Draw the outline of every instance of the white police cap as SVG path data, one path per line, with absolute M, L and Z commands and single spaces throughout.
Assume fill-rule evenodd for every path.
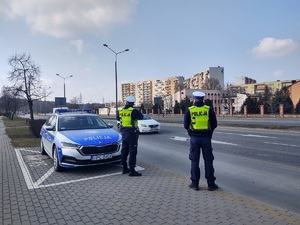
M 205 93 L 199 91 L 195 91 L 194 93 L 193 91 L 193 97 L 196 98 L 201 98 L 205 96 Z
M 128 102 L 134 103 L 136 100 L 137 99 L 133 96 L 127 96 L 126 99 L 127 103 Z

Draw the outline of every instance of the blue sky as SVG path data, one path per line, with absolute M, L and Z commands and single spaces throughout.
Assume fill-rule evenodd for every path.
M 115 54 L 103 46 L 104 43 L 117 52 L 127 49 L 131 50 L 118 55 L 118 88 L 121 83 L 165 78 L 173 76 L 182 76 L 188 78 L 209 67 L 224 66 L 225 83 L 234 83 L 234 77 L 245 76 L 255 79 L 259 82 L 281 80 L 300 79 L 300 1 L 296 0 L 150 0 L 76 0 L 69 1 L 53 0 L 0 0 L 0 73 L 1 87 L 9 84 L 7 77 L 10 69 L 6 60 L 16 53 L 30 53 L 34 62 L 41 67 L 41 78 L 45 87 L 50 87 L 53 92 L 48 100 L 63 96 L 63 79 L 57 76 L 57 73 L 64 77 L 74 76 L 66 80 L 66 96 L 68 101 L 81 95 L 84 103 L 93 102 L 106 102 L 115 101 L 115 79 L 114 66 Z

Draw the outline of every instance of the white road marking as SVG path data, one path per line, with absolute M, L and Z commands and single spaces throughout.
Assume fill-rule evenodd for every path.
M 190 138 L 176 136 L 175 137 L 171 137 L 170 139 L 178 141 L 186 141 Z
M 245 137 L 255 137 L 268 138 L 272 138 L 276 139 L 278 137 L 274 137 L 259 135 L 248 134 L 246 135 L 242 134 L 238 134 Z
M 39 153 L 39 151 L 35 150 L 31 150 L 20 148 L 18 148 L 22 151 L 31 152 L 35 153 Z
M 283 146 L 296 147 L 300 147 L 300 146 L 296 145 L 287 144 L 279 143 L 265 142 L 263 143 L 268 144 L 279 145 Z
M 53 167 L 49 169 L 41 178 L 36 181 L 36 184 L 39 185 L 47 179 L 54 171 L 54 167 Z
M 169 138 L 176 141 L 182 141 L 186 142 L 189 138 L 177 136 Z M 212 140 L 212 143 L 219 144 L 229 145 L 238 146 L 238 144 L 231 143 L 227 142 L 223 142 L 214 140 Z
M 238 144 L 231 143 L 227 142 L 223 142 L 214 140 L 212 140 L 212 143 L 216 144 L 220 144 L 229 145 L 238 146 Z
M 35 189 L 45 187 L 55 186 L 60 185 L 78 182 L 105 177 L 117 175 L 120 175 L 120 172 L 107 174 L 96 176 L 73 180 L 62 182 L 43 185 L 42 184 L 54 171 L 54 167 L 51 168 L 42 176 L 35 182 L 33 180 L 31 176 L 27 166 L 22 156 L 21 151 L 33 152 L 38 153 L 38 151 L 29 150 L 25 150 L 21 148 L 16 148 L 15 150 L 17 158 L 23 174 L 28 189 Z M 144 168 L 139 166 L 136 166 L 136 171 L 140 171 L 144 170 Z
M 26 184 L 28 188 L 28 189 L 32 189 L 36 188 L 32 179 L 31 178 L 30 174 L 26 165 L 19 150 L 17 149 L 15 149 L 16 155 L 22 171 Z
M 236 133 L 224 132 L 215 131 L 215 133 L 218 133 L 230 135 L 238 135 L 246 137 L 256 137 L 267 138 L 271 138 L 275 139 L 278 137 L 266 136 L 262 135 L 248 134 L 240 134 Z

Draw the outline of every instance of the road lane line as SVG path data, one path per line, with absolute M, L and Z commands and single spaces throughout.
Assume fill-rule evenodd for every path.
M 215 144 L 220 144 L 229 145 L 238 146 L 238 144 L 231 143 L 227 142 L 218 141 L 214 140 L 212 140 L 212 143 Z
M 260 135 L 246 134 L 248 135 L 241 134 L 237 134 L 245 137 L 256 137 L 267 138 L 271 138 L 275 139 L 278 137 L 273 137 Z
M 176 141 L 186 141 L 190 138 L 176 136 L 174 137 L 169 138 Z
M 238 135 L 246 137 L 253 137 L 266 138 L 277 139 L 277 137 L 269 136 L 262 135 L 250 134 L 243 134 L 233 133 L 227 132 L 223 132 L 222 132 L 217 131 L 213 133 L 217 133 L 231 135 Z
M 300 147 L 300 146 L 296 145 L 286 144 L 281 143 L 277 143 L 273 142 L 274 143 L 270 142 L 264 142 L 265 144 L 269 144 L 278 145 L 292 147 Z
M 184 141 L 184 142 L 188 141 L 189 138 L 177 136 L 169 138 L 176 141 Z M 231 143 L 227 142 L 218 141 L 214 140 L 212 140 L 212 143 L 216 144 L 220 144 L 229 145 L 238 146 L 238 144 Z

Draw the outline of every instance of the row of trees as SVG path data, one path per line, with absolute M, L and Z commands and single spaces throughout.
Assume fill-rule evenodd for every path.
M 270 91 L 266 87 L 264 94 L 260 94 L 258 98 L 254 98 L 248 97 L 243 104 L 241 109 L 241 113 L 244 113 L 244 106 L 247 106 L 248 113 L 251 114 L 256 114 L 260 113 L 260 106 L 264 104 L 264 110 L 265 114 L 278 114 L 279 112 L 279 105 L 283 104 L 284 106 L 284 113 L 287 114 L 300 113 L 300 99 L 296 105 L 295 109 L 292 101 L 287 87 L 284 87 L 280 90 L 276 90 L 274 94 L 270 93 Z

